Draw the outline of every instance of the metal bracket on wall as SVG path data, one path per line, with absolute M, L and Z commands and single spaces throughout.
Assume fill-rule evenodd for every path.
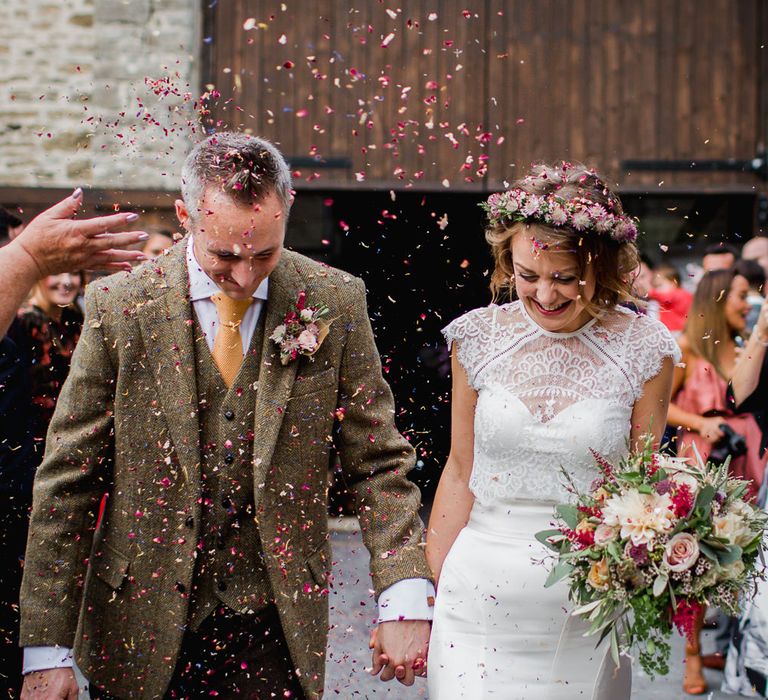
M 290 168 L 338 169 L 352 169 L 352 160 L 347 157 L 330 157 L 326 158 L 320 157 L 298 156 L 294 157 L 286 157 Z
M 763 180 L 768 182 L 768 153 L 763 151 L 756 154 L 754 158 L 745 160 L 741 159 L 721 159 L 653 160 L 629 159 L 621 162 L 621 168 L 626 171 L 697 171 L 720 172 L 741 172 L 755 174 Z

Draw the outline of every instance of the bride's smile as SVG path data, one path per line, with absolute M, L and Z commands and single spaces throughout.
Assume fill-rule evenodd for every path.
M 577 256 L 571 252 L 558 247 L 557 241 L 542 236 L 533 226 L 527 231 L 520 231 L 512 238 L 511 248 L 515 277 L 515 288 L 519 297 L 532 319 L 546 331 L 566 333 L 576 331 L 591 319 L 585 304 L 594 294 L 595 285 L 593 273 L 588 269 L 582 282 Z

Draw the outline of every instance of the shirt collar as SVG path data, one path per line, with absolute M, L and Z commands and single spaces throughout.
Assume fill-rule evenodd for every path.
M 197 262 L 194 251 L 193 244 L 193 236 L 190 236 L 187 244 L 186 255 L 187 264 L 190 286 L 190 300 L 193 302 L 210 298 L 214 294 L 221 291 L 219 287 L 204 271 Z M 268 278 L 265 278 L 252 295 L 254 299 L 266 300 L 268 296 Z

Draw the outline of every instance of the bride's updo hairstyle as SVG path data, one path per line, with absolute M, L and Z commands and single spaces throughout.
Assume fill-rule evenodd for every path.
M 639 265 L 639 255 L 635 242 L 637 231 L 636 221 L 625 215 L 619 199 L 596 172 L 582 165 L 563 162 L 557 165 L 535 164 L 527 176 L 519 180 L 506 192 L 492 195 L 481 205 L 488 212 L 489 224 L 485 234 L 496 263 L 489 284 L 495 302 L 506 296 L 515 297 L 514 271 L 511 248 L 513 236 L 520 234 L 530 237 L 533 245 L 545 244 L 547 248 L 576 254 L 580 276 L 583 281 L 589 266 L 595 274 L 595 291 L 591 300 L 584 300 L 586 310 L 593 316 L 598 316 L 618 303 L 634 299 L 631 290 L 633 272 Z

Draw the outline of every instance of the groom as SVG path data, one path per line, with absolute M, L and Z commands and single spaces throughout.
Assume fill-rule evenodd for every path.
M 44 461 L 37 472 L 22 594 L 21 644 L 25 647 L 25 690 L 29 698 L 68 698 L 76 689 L 72 660 L 90 682 L 92 695 L 100 698 L 261 697 L 319 698 L 323 690 L 331 561 L 327 527 L 327 472 L 331 446 L 338 451 L 349 488 L 354 491 L 380 611 L 377 645 L 385 665 L 381 678 L 412 682 L 426 651 L 429 628 L 430 573 L 422 551 L 417 489 L 405 478 L 413 463 L 413 450 L 394 428 L 392 395 L 382 376 L 360 280 L 282 248 L 292 196 L 290 174 L 283 158 L 270 142 L 241 134 L 220 133 L 195 146 L 185 163 L 176 214 L 189 235 L 163 256 L 133 271 L 98 280 L 87 288 L 85 326 L 49 432 Z M 288 313 L 300 314 L 301 307 L 328 307 L 319 325 L 303 320 L 283 338 L 284 354 L 272 338 Z

